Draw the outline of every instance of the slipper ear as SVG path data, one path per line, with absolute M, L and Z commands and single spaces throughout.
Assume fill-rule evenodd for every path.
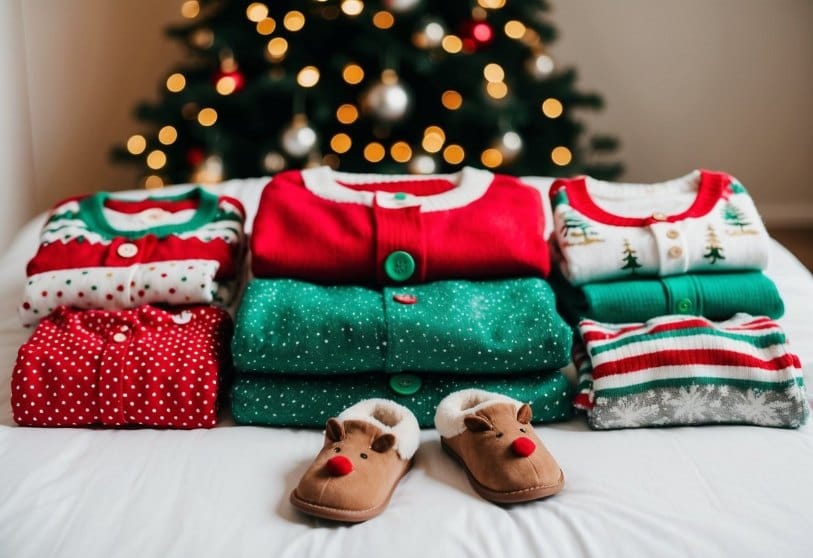
M 341 441 L 346 437 L 346 433 L 343 424 L 336 419 L 332 418 L 327 421 L 326 426 L 326 434 L 329 439 L 335 442 Z
M 373 450 L 379 453 L 383 453 L 387 451 L 391 448 L 395 446 L 396 442 L 396 438 L 392 433 L 387 433 L 380 436 L 375 439 L 371 446 Z
M 520 423 L 525 424 L 529 424 L 532 418 L 532 412 L 531 407 L 527 404 L 523 404 L 518 410 L 517 415 L 517 419 Z
M 464 417 L 464 423 L 468 430 L 474 432 L 481 432 L 486 431 L 494 429 L 493 428 L 492 424 L 486 419 L 478 415 L 468 415 Z

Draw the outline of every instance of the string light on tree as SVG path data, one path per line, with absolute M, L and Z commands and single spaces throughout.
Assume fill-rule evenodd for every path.
M 390 12 L 382 10 L 375 13 L 372 20 L 375 27 L 384 30 L 391 28 L 394 24 L 395 20 L 393 16 Z
M 358 65 L 354 63 L 349 63 L 344 66 L 342 72 L 342 76 L 344 81 L 349 84 L 354 85 L 359 84 L 363 80 L 364 76 L 364 72 L 362 68 Z
M 169 145 L 173 144 L 176 140 L 178 135 L 176 128 L 170 125 L 168 125 L 161 128 L 158 134 L 158 138 L 160 142 L 164 145 Z
M 256 23 L 256 27 L 257 33 L 261 35 L 270 35 L 275 31 L 276 27 L 276 22 L 273 18 L 267 17 Z
M 147 176 L 144 181 L 144 187 L 151 190 L 158 189 L 162 188 L 164 185 L 164 181 L 160 176 L 152 174 Z
M 441 43 L 442 49 L 451 54 L 456 54 L 461 52 L 463 47 L 463 43 L 459 37 L 455 35 L 447 35 L 442 39 Z
M 445 108 L 452 111 L 457 110 L 462 106 L 463 100 L 462 95 L 458 92 L 454 90 L 447 90 L 442 94 L 441 101 Z
M 310 88 L 314 86 L 319 82 L 320 76 L 319 70 L 314 66 L 303 67 L 297 75 L 297 83 L 304 88 Z
M 214 33 L 209 28 L 201 28 L 193 32 L 193 33 L 190 37 L 190 43 L 194 46 L 201 49 L 208 49 L 214 44 Z
M 147 145 L 146 140 L 144 136 L 139 134 L 130 136 L 128 139 L 126 145 L 128 151 L 133 155 L 139 155 L 145 151 Z
M 557 146 L 552 150 L 551 154 L 551 158 L 554 163 L 559 166 L 565 166 L 569 164 L 572 160 L 572 152 L 567 147 L 563 146 Z
M 245 83 L 245 76 L 240 72 L 236 70 L 227 72 L 221 71 L 215 74 L 215 90 L 221 95 L 229 95 L 242 89 Z
M 506 35 L 510 38 L 515 39 L 521 39 L 525 35 L 526 31 L 526 26 L 521 22 L 517 20 L 509 20 L 504 26 L 504 31 Z
M 383 145 L 377 142 L 372 142 L 365 146 L 363 153 L 365 159 L 372 163 L 377 163 L 381 161 L 384 157 L 386 153 Z
M 501 166 L 503 163 L 503 156 L 501 152 L 496 148 L 488 148 L 482 152 L 481 157 L 481 163 L 488 168 L 495 168 Z
M 359 115 L 357 108 L 351 104 L 343 104 L 337 109 L 336 113 L 336 117 L 339 122 L 343 124 L 347 125 L 351 124 L 356 121 Z
M 557 99 L 553 98 L 548 98 L 543 101 L 541 106 L 543 114 L 547 117 L 553 119 L 557 118 L 562 115 L 563 111 L 563 106 L 561 102 Z
M 286 39 L 282 37 L 276 37 L 268 41 L 267 48 L 267 52 L 271 60 L 277 62 L 281 61 L 285 56 L 288 49 L 288 43 Z
M 424 136 L 421 144 L 424 150 L 428 153 L 436 153 L 441 150 L 446 139 L 444 131 L 438 126 L 433 125 L 426 128 L 424 132 Z
M 166 86 L 169 91 L 175 93 L 182 91 L 186 85 L 186 80 L 183 74 L 179 73 L 173 73 L 167 78 L 166 82 Z
M 217 121 L 218 115 L 215 109 L 208 107 L 202 109 L 198 112 L 197 119 L 201 126 L 210 127 L 214 125 Z
M 331 139 L 330 144 L 331 149 L 338 154 L 342 154 L 347 152 L 352 146 L 352 141 L 349 135 L 345 133 L 339 133 L 334 135 Z
M 268 16 L 269 12 L 268 6 L 260 2 L 255 2 L 248 5 L 246 9 L 246 17 L 251 21 L 256 23 L 262 21 Z
M 450 144 L 444 148 L 443 153 L 443 157 L 446 162 L 452 165 L 457 165 L 463 162 L 465 156 L 465 152 L 461 145 L 454 144 Z
M 489 23 L 485 21 L 470 21 L 465 23 L 461 26 L 459 34 L 461 38 L 463 51 L 473 52 L 482 48 L 491 43 L 494 37 L 494 33 L 493 29 Z
M 305 17 L 303 13 L 296 10 L 288 12 L 284 17 L 283 22 L 284 27 L 289 31 L 294 32 L 300 31 L 305 25 Z
M 199 15 L 200 11 L 200 6 L 198 0 L 185 0 L 181 5 L 181 12 L 182 16 L 189 19 L 193 19 Z
M 390 154 L 393 160 L 400 163 L 405 163 L 409 161 L 412 156 L 412 149 L 409 144 L 403 141 L 398 141 L 393 144 L 390 149 Z
M 364 6 L 363 2 L 359 0 L 344 0 L 341 4 L 341 8 L 342 12 L 349 16 L 353 17 L 357 16 L 363 12 Z
M 167 160 L 166 156 L 164 152 L 160 150 L 152 150 L 148 155 L 146 161 L 148 167 L 154 170 L 158 170 L 165 166 Z

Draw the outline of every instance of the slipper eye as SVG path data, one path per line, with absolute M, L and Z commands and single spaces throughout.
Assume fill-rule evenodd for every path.
M 332 450 L 337 453 L 341 451 L 341 448 L 337 446 L 337 447 L 332 448 L 334 449 Z
M 495 434 L 497 438 L 499 438 L 503 436 L 503 433 L 501 432 L 496 432 L 496 434 Z
M 369 456 L 365 453 L 361 453 L 360 456 L 363 459 L 367 459 L 368 457 Z
M 524 428 L 519 428 L 520 432 L 525 433 L 526 433 L 526 429 Z

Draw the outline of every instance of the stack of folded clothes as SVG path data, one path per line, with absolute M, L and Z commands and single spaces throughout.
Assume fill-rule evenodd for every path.
M 219 387 L 230 367 L 229 342 L 233 328 L 229 314 L 210 304 L 230 302 L 238 286 L 245 252 L 244 222 L 246 214 L 239 201 L 196 188 L 177 196 L 133 200 L 102 193 L 66 200 L 52 210 L 42 230 L 38 251 L 27 266 L 28 279 L 19 313 L 24 326 L 38 325 L 30 339 L 21 346 L 12 378 L 12 405 L 15 422 L 28 426 L 135 425 L 182 428 L 210 427 L 216 425 Z
M 431 426 L 436 406 L 447 394 L 467 387 L 495 391 L 532 404 L 536 421 L 564 420 L 571 415 L 571 388 L 560 370 L 570 362 L 572 331 L 557 313 L 553 293 L 544 278 L 549 272 L 549 253 L 543 237 L 544 217 L 540 193 L 513 178 L 467 168 L 455 175 L 424 177 L 345 174 L 324 167 L 280 173 L 267 185 L 262 195 L 251 242 L 253 279 L 248 286 L 237 315 L 232 351 L 238 376 L 232 391 L 233 413 L 236 423 L 321 427 L 326 419 L 359 400 L 378 396 L 394 399 L 414 412 L 422 426 Z
M 553 281 L 563 315 L 577 328 L 584 346 L 573 351 L 581 375 L 575 405 L 587 412 L 591 427 L 603 428 L 716 423 L 741 423 L 798 428 L 809 416 L 798 360 L 789 350 L 784 334 L 774 320 L 782 315 L 784 308 L 776 287 L 761 271 L 766 267 L 769 237 L 750 197 L 743 186 L 727 173 L 696 171 L 684 177 L 657 184 L 613 184 L 584 177 L 553 182 L 550 193 L 555 229 L 551 244 L 560 268 Z

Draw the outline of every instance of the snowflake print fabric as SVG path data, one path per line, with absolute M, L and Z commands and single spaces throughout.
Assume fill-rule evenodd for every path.
M 28 341 L 20 347 L 12 377 L 11 398 L 14 421 L 23 426 L 83 426 L 94 425 L 115 426 L 134 425 L 186 429 L 215 426 L 217 419 L 218 389 L 226 371 L 230 370 L 229 341 L 233 328 L 231 319 L 225 311 L 213 307 L 201 306 L 170 312 L 146 305 L 136 309 L 113 312 L 97 310 L 75 311 L 63 306 L 41 321 Z
M 578 325 L 586 350 L 586 358 L 578 359 L 579 385 L 573 405 L 588 412 L 590 426 L 597 429 L 732 423 L 795 428 L 805 423 L 810 415 L 799 358 L 791 352 L 784 333 L 777 323 L 768 318 L 738 314 L 724 322 L 712 322 L 701 317 L 665 316 L 637 324 L 610 324 L 584 320 Z

